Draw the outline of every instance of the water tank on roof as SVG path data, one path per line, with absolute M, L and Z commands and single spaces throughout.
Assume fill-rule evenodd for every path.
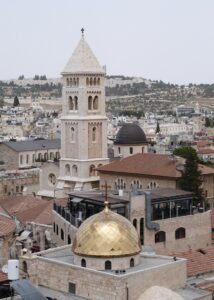
M 19 278 L 19 261 L 14 259 L 10 259 L 12 260 L 8 260 L 8 279 L 11 280 L 18 280 Z

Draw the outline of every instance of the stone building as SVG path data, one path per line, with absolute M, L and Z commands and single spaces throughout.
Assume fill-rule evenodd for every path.
M 61 145 L 59 139 L 54 139 L 52 140 L 36 140 L 18 141 L 14 141 L 4 142 L 0 143 L 1 168 L 5 170 L 15 170 L 35 167 L 39 163 L 49 160 L 54 160 L 54 159 L 58 160 L 60 157 L 60 151 Z
M 134 154 L 141 153 L 147 153 L 148 151 L 148 143 L 146 139 L 146 136 L 141 127 L 136 124 L 132 123 L 127 123 L 122 126 L 118 132 L 115 140 L 114 141 L 114 156 L 117 157 L 123 157 L 123 158 Z
M 111 211 L 106 205 L 105 209 L 86 220 L 79 228 L 74 239 L 73 245 L 64 246 L 40 252 L 37 255 L 27 254 L 20 257 L 20 276 L 25 278 L 27 274 L 29 279 L 41 289 L 46 297 L 60 292 L 69 299 L 114 300 L 137 300 L 149 288 L 156 285 L 175 290 L 179 295 L 181 287 L 183 299 L 187 299 L 187 295 L 192 299 L 198 299 L 211 300 L 211 293 L 190 287 L 186 284 L 187 280 L 186 267 L 186 260 L 178 258 L 148 254 L 141 252 L 140 241 L 137 232 L 131 223 L 123 217 Z M 194 292 L 194 297 L 190 297 L 192 289 Z
M 178 188 L 178 181 L 181 176 L 181 172 L 184 168 L 184 159 L 170 155 L 147 153 L 142 154 L 136 154 L 111 163 L 102 167 L 98 168 L 100 179 L 100 185 L 103 185 L 107 181 L 109 186 L 116 189 L 133 190 L 134 186 L 139 189 L 151 189 L 160 187 L 167 188 Z M 212 208 L 214 204 L 214 169 L 203 165 L 199 165 L 199 169 L 202 174 L 202 186 L 204 193 Z
M 127 218 L 135 227 L 140 237 L 141 245 L 146 245 L 151 247 L 157 254 L 170 254 L 175 251 L 187 251 L 190 249 L 196 250 L 202 248 L 212 246 L 211 223 L 211 211 L 203 212 L 192 208 L 193 204 L 193 198 L 192 193 L 176 189 L 164 188 L 157 188 L 159 189 L 147 190 L 144 192 L 139 190 L 131 193 L 125 192 L 119 195 L 115 192 L 109 192 L 108 199 L 111 210 Z M 105 198 L 103 191 L 92 191 L 90 192 L 74 192 L 69 195 L 69 200 L 63 203 L 55 202 L 53 212 L 53 241 L 58 245 L 64 245 L 72 243 L 73 240 L 80 224 L 103 209 Z

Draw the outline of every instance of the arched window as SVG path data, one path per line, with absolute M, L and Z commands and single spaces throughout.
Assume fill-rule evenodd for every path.
M 89 96 L 88 99 L 88 110 L 92 110 L 92 96 Z
M 160 231 L 156 233 L 155 236 L 155 243 L 164 242 L 165 242 L 166 238 L 166 235 L 164 231 Z
M 96 78 L 94 78 L 94 85 L 96 85 Z
M 58 225 L 56 225 L 56 233 L 58 236 Z
M 86 78 L 86 84 L 88 87 L 89 83 L 89 78 Z
M 98 78 L 97 81 L 97 85 L 100 85 L 100 78 Z
M 91 165 L 89 169 L 89 176 L 95 176 L 95 166 L 93 165 Z
M 42 155 L 40 152 L 38 155 L 38 161 L 41 161 Z
M 121 152 L 121 148 L 119 146 L 118 148 L 118 154 L 122 153 Z
M 177 229 L 176 228 L 175 235 L 175 239 L 181 239 L 186 237 L 186 233 L 185 228 L 181 227 Z
M 62 228 L 61 231 L 61 239 L 64 240 L 64 232 Z
M 78 167 L 75 165 L 73 165 L 72 168 L 72 174 L 73 176 L 77 176 L 78 174 Z
M 92 132 L 92 141 L 95 142 L 96 140 L 96 127 L 93 127 Z
M 79 86 L 79 78 L 76 79 L 77 86 Z
M 50 152 L 50 160 L 54 160 L 54 153 L 52 152 Z
M 55 229 L 56 226 L 54 222 L 53 225 L 53 230 L 55 233 L 56 227 Z
M 134 267 L 134 258 L 131 258 L 130 261 L 130 267 Z
M 71 244 L 71 239 L 69 234 L 67 238 L 67 243 L 70 244 Z
M 78 110 L 78 98 L 76 95 L 74 98 L 74 109 L 77 110 Z
M 20 155 L 20 164 L 23 164 L 23 155 Z
M 27 153 L 26 158 L 26 164 L 30 163 L 29 162 L 29 155 Z
M 66 85 L 69 86 L 69 78 L 67 78 L 66 81 Z
M 44 160 L 47 161 L 48 157 L 48 153 L 46 153 L 48 152 L 44 153 Z
M 28 274 L 28 269 L 27 262 L 25 261 L 23 261 L 22 266 L 22 271 L 26 274 L 24 275 Z
M 81 259 L 81 265 L 82 267 L 86 267 L 86 260 L 85 259 Z
M 133 225 L 137 230 L 137 219 L 133 219 Z
M 75 140 L 75 131 L 74 127 L 71 127 L 71 142 L 74 142 Z
M 51 173 L 50 173 L 48 177 L 49 183 L 52 187 L 53 186 L 56 184 L 56 178 L 55 174 Z
M 90 78 L 90 86 L 94 85 L 93 84 L 93 80 L 94 79 Z
M 73 99 L 70 95 L 69 97 L 69 110 L 74 110 L 74 104 Z
M 72 78 L 70 78 L 70 86 L 72 86 L 73 85 Z
M 133 154 L 133 147 L 130 147 L 129 149 L 129 153 L 132 154 Z
M 70 166 L 71 165 L 67 164 L 65 166 L 65 174 L 66 176 L 70 176 Z
M 93 102 L 93 110 L 97 110 L 98 108 L 98 96 L 95 96 Z
M 108 261 L 105 262 L 105 270 L 111 270 L 112 266 L 111 263 L 112 262 L 108 260 Z

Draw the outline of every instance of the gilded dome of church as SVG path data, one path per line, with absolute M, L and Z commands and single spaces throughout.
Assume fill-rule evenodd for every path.
M 135 145 L 147 143 L 146 136 L 144 132 L 141 128 L 141 127 L 136 124 L 132 123 L 126 123 L 121 127 L 116 136 L 116 138 L 114 142 L 115 145 Z
M 138 234 L 134 226 L 130 222 L 130 221 L 118 214 L 113 212 L 106 207 L 103 211 L 88 218 L 79 228 L 74 239 L 72 248 L 73 252 L 77 255 L 83 256 L 102 257 L 117 257 L 130 256 L 138 254 L 141 250 L 140 242 Z

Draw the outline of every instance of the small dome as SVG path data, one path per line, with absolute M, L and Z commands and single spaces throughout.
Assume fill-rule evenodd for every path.
M 158 286 L 152 286 L 143 293 L 138 299 L 139 300 L 151 300 L 149 299 L 156 300 L 160 300 L 158 299 L 165 300 L 183 300 L 185 299 L 178 294 L 167 288 Z
M 113 212 L 106 207 L 103 211 L 88 218 L 79 228 L 74 239 L 72 248 L 73 252 L 77 255 L 83 256 L 104 257 L 115 257 L 130 256 L 138 254 L 141 250 L 140 241 L 136 230 L 134 226 L 125 218 L 118 214 Z
M 141 128 L 141 127 L 136 124 L 132 123 L 126 123 L 128 124 L 124 124 L 120 129 L 117 134 L 116 139 L 114 142 L 114 144 L 133 144 L 131 145 L 138 144 L 143 144 L 147 143 L 146 136 L 144 132 Z

